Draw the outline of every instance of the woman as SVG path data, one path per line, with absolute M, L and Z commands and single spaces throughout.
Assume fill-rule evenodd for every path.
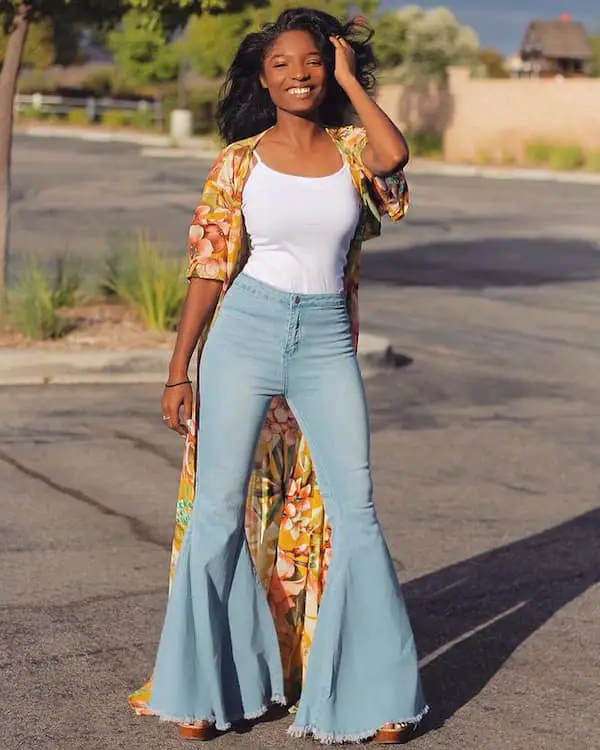
M 396 575 L 372 503 L 367 409 L 356 357 L 358 257 L 362 240 L 379 232 L 380 210 L 399 220 L 404 214 L 408 200 L 402 169 L 409 157 L 404 137 L 367 94 L 375 79 L 368 29 L 354 23 L 343 24 L 319 10 L 286 10 L 277 21 L 243 40 L 224 85 L 218 119 L 222 137 L 229 143 L 212 168 L 190 229 L 188 277 L 190 281 L 162 403 L 164 421 L 187 439 L 172 562 L 170 595 L 152 681 L 129 699 L 136 710 L 180 723 L 180 736 L 203 739 L 241 719 L 257 718 L 273 704 L 300 700 L 291 733 L 328 743 L 367 740 L 399 742 L 427 711 L 421 692 L 414 641 Z M 199 397 L 194 421 L 188 366 L 198 341 L 202 342 L 199 370 Z M 349 125 L 354 114 L 364 127 Z

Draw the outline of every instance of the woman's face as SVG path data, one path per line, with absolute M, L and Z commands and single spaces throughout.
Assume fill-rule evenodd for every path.
M 267 51 L 263 64 L 263 72 L 260 78 L 262 86 L 267 89 L 274 104 L 280 110 L 301 116 L 306 116 L 316 112 L 326 96 L 327 82 L 327 72 L 325 63 L 312 35 L 305 31 L 289 31 L 281 34 Z

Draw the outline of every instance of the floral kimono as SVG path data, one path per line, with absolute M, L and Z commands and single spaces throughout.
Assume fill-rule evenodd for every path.
M 331 530 L 325 513 L 308 446 L 285 400 L 281 396 L 273 400 L 259 438 L 248 490 L 246 512 L 246 534 L 257 574 L 265 588 L 278 635 L 288 700 L 295 700 L 300 693 L 331 555 Z M 253 152 L 263 134 L 229 145 L 221 152 L 207 178 L 200 203 L 195 212 L 189 234 L 189 263 L 186 276 L 221 280 L 223 285 L 214 316 L 201 335 L 199 354 L 225 294 L 245 264 L 249 251 L 241 209 L 243 188 L 254 164 Z M 380 216 L 385 213 L 396 221 L 404 217 L 408 203 L 407 185 L 402 172 L 383 178 L 372 177 L 362 162 L 361 154 L 367 140 L 365 131 L 357 126 L 327 130 L 350 169 L 354 185 L 363 202 L 361 216 L 349 250 L 344 281 L 355 347 L 358 342 L 358 285 L 360 249 L 363 241 L 380 234 Z M 177 502 L 170 570 L 171 581 L 194 501 L 196 456 L 195 431 L 191 430 L 187 437 Z M 152 713 L 147 707 L 152 688 L 151 680 L 129 697 L 130 705 L 140 714 Z

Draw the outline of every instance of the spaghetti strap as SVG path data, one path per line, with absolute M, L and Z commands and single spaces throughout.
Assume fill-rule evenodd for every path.
M 255 159 L 258 164 L 263 164 L 263 162 L 256 149 L 254 149 L 253 152 L 252 152 Z

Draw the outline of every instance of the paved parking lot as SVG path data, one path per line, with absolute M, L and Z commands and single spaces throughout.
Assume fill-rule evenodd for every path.
M 598 507 L 600 448 L 600 188 L 414 176 L 412 217 L 367 248 L 363 259 L 362 325 L 393 340 L 399 367 L 368 379 L 377 503 L 407 597 L 423 663 L 423 677 L 432 713 L 413 745 L 416 750 L 596 750 L 600 632 L 600 511 Z M 0 558 L 3 585 L 0 591 L 0 748 L 8 750 L 166 750 L 180 746 L 172 727 L 129 715 L 126 693 L 148 677 L 164 610 L 169 546 L 181 445 L 161 424 L 156 386 L 0 388 Z M 100 267 L 108 236 L 143 226 L 156 230 L 174 250 L 182 235 L 206 164 L 141 159 L 132 148 L 20 140 L 15 159 L 14 255 L 33 247 L 48 259 L 65 245 L 89 267 Z M 213 747 L 245 750 L 307 748 L 311 743 L 286 737 L 287 718 L 221 737 Z

